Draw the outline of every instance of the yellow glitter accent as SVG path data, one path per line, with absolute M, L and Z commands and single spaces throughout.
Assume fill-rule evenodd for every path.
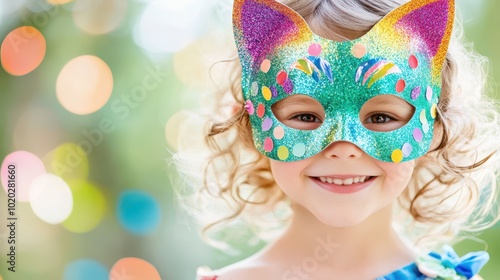
M 431 108 L 431 116 L 434 120 L 436 118 L 437 114 L 437 105 L 435 104 L 433 104 Z
M 288 148 L 287 148 L 284 146 L 280 146 L 277 151 L 278 158 L 281 160 L 286 160 L 288 158 L 289 154 Z
M 393 162 L 397 163 L 401 162 L 403 158 L 403 154 L 402 150 L 398 149 L 397 149 L 393 151 L 391 155 L 391 158 Z
M 265 100 L 269 101 L 271 99 L 272 93 L 270 89 L 268 87 L 264 86 L 262 88 L 262 94 Z

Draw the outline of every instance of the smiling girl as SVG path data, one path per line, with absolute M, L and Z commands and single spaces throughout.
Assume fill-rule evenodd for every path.
M 481 57 L 465 50 L 460 43 L 460 29 L 454 25 L 455 4 L 453 0 L 422 0 L 404 1 L 360 0 L 314 1 L 235 0 L 233 11 L 234 35 L 239 57 L 231 78 L 234 83 L 217 95 L 217 112 L 224 111 L 224 96 L 233 95 L 233 113 L 221 122 L 213 113 L 209 117 L 206 139 L 208 157 L 202 163 L 201 172 L 196 172 L 186 151 L 180 151 L 176 156 L 180 172 L 192 179 L 194 174 L 203 174 L 196 204 L 207 213 L 219 199 L 228 205 L 229 215 L 206 226 L 206 231 L 241 217 L 258 233 L 264 233 L 275 227 L 261 221 L 285 202 L 293 212 L 282 224 L 282 232 L 255 255 L 217 271 L 199 270 L 199 279 L 237 280 L 258 279 L 478 279 L 478 271 L 489 259 L 487 252 L 474 252 L 460 258 L 448 246 L 470 231 L 486 229 L 499 218 L 494 206 L 496 200 L 500 130 L 498 109 L 483 94 L 484 76 Z M 202 161 L 199 153 L 195 161 Z

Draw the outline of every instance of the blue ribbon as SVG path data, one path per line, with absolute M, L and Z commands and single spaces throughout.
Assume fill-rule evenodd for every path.
M 484 265 L 488 262 L 490 258 L 488 253 L 484 251 L 474 252 L 469 253 L 460 258 L 455 252 L 451 246 L 444 246 L 444 250 L 443 254 L 432 252 L 429 255 L 436 259 L 440 260 L 442 265 L 448 268 L 454 269 L 457 273 L 466 277 L 469 279 L 476 275 Z

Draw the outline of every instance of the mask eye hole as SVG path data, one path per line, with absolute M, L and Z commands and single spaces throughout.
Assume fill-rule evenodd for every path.
M 278 120 L 288 127 L 301 130 L 314 130 L 321 126 L 325 118 L 325 111 L 320 102 L 310 96 L 298 94 L 294 94 L 277 102 L 271 106 L 272 111 Z
M 384 132 L 393 131 L 406 125 L 413 116 L 415 111 L 415 107 L 407 102 L 403 99 L 393 95 L 386 94 L 373 97 L 364 104 L 361 109 L 359 115 L 360 120 L 364 127 L 371 131 Z

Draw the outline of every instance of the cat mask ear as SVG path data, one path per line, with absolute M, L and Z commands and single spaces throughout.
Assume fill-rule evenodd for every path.
M 311 40 L 318 35 L 313 34 L 304 19 L 294 11 L 286 6 L 273 0 L 235 0 L 233 10 L 233 29 L 235 40 L 243 70 L 243 87 L 247 88 L 248 79 L 253 72 L 260 69 L 262 61 L 281 47 Z M 427 53 L 431 62 L 433 80 L 437 82 L 446 55 L 454 20 L 454 0 L 412 0 L 389 13 L 372 28 L 363 38 L 374 38 L 382 44 L 386 40 L 389 47 L 399 49 L 404 48 L 411 52 L 415 51 Z

